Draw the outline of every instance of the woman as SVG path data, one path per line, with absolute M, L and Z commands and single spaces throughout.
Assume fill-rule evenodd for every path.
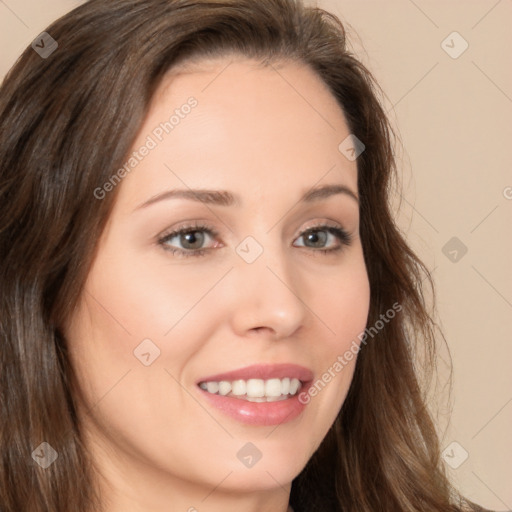
M 3 82 L 0 106 L 2 350 L 1 355 L 2 452 L 1 511 L 227 511 L 447 511 L 482 510 L 459 497 L 444 475 L 435 429 L 425 405 L 416 360 L 429 374 L 435 359 L 435 325 L 425 307 L 422 280 L 432 285 L 429 273 L 396 229 L 389 207 L 388 187 L 394 171 L 391 131 L 370 73 L 347 51 L 343 27 L 333 15 L 289 0 L 239 1 L 91 0 L 54 23 L 21 57 Z

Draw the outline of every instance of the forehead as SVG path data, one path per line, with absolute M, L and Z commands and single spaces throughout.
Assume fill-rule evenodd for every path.
M 322 179 L 351 186 L 357 192 L 357 168 L 355 162 L 347 160 L 337 147 L 350 134 L 342 110 L 324 82 L 306 65 L 294 62 L 283 62 L 264 66 L 259 62 L 241 58 L 226 57 L 189 63 L 173 69 L 168 73 L 155 93 L 147 116 L 132 148 L 136 150 L 151 141 L 151 150 L 123 182 L 123 187 L 133 199 L 158 193 L 162 187 L 220 188 L 233 190 L 241 196 L 288 194 L 291 186 L 301 190 L 319 183 Z

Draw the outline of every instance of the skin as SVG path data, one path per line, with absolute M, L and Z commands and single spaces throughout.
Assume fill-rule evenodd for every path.
M 169 74 L 153 98 L 152 106 L 132 148 L 140 148 L 155 128 L 193 95 L 199 103 L 120 183 L 115 205 L 99 244 L 79 306 L 65 328 L 71 356 L 85 400 L 79 409 L 88 447 L 98 468 L 106 512 L 165 511 L 286 511 L 292 482 L 321 443 L 343 403 L 352 378 L 356 357 L 309 403 L 300 417 L 277 426 L 244 425 L 206 403 L 195 383 L 199 378 L 259 363 L 294 363 L 310 368 L 317 379 L 346 351 L 366 326 L 370 293 L 359 233 L 359 203 L 347 194 L 337 194 L 310 204 L 297 203 L 302 193 L 316 185 L 343 184 L 357 194 L 357 166 L 338 150 L 338 146 L 350 133 L 340 106 L 317 75 L 301 63 L 283 63 L 265 67 L 258 62 L 236 56 L 196 62 Z M 164 249 L 157 239 L 186 223 L 200 220 L 220 233 L 215 239 L 206 234 L 202 246 L 212 248 L 203 256 L 181 257 Z M 142 203 L 167 190 L 190 187 L 230 191 L 240 196 L 240 206 L 209 205 L 186 199 L 166 199 L 138 209 Z M 342 251 L 324 254 L 301 232 L 324 222 L 340 225 L 354 237 L 349 247 L 330 234 L 321 249 L 342 246 Z M 263 247 L 263 253 L 250 265 L 234 250 L 249 235 Z M 146 367 L 132 353 L 143 339 L 152 339 L 161 355 Z M 246 468 L 235 455 L 248 442 L 252 442 L 263 456 L 252 468 Z M 186 240 L 177 236 L 166 244 L 187 251 Z

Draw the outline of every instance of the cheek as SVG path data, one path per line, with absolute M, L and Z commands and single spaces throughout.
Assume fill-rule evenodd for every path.
M 325 327 L 325 333 L 323 347 L 325 353 L 330 355 L 333 363 L 337 355 L 342 354 L 355 343 L 359 344 L 358 336 L 364 331 L 368 317 L 370 302 L 370 285 L 361 250 L 358 250 L 348 262 L 337 273 L 333 273 L 328 282 L 324 283 L 325 291 L 316 295 L 315 311 Z
M 190 437 L 190 418 L 204 413 L 182 390 L 181 383 L 183 370 L 198 349 L 193 340 L 204 340 L 206 335 L 198 335 L 193 306 L 201 296 L 197 290 L 193 294 L 183 279 L 181 285 L 169 288 L 170 283 L 154 278 L 153 272 L 132 263 L 128 257 L 111 265 L 107 257 L 93 266 L 87 281 L 82 303 L 65 332 L 69 345 L 70 357 L 86 402 L 82 415 L 95 440 L 102 444 L 121 446 L 124 451 L 136 451 L 141 455 L 155 459 L 176 451 L 175 442 L 176 436 L 182 439 L 185 455 L 189 457 L 201 448 L 207 449 L 196 440 L 197 450 L 184 438 Z M 186 459 L 177 455 L 179 464 L 186 465 Z M 162 466 L 169 463 L 164 458 L 158 461 Z
M 319 416 L 328 416 L 325 420 L 325 425 L 331 425 L 343 403 L 351 383 L 359 351 L 364 348 L 360 340 L 366 328 L 370 302 L 370 286 L 361 251 L 337 274 L 333 275 L 324 294 L 317 294 L 314 309 L 323 324 L 321 342 L 315 346 L 314 355 L 317 363 L 318 373 L 312 385 L 301 394 L 301 400 L 317 409 Z
M 184 324 L 193 329 L 195 322 L 188 321 L 195 316 L 195 308 L 200 309 L 202 315 L 208 315 L 211 310 L 197 308 L 202 298 L 223 273 L 223 269 L 207 269 L 203 271 L 190 267 L 181 270 L 177 265 L 166 265 L 161 257 L 143 257 L 135 251 L 131 252 L 125 247 L 116 250 L 117 245 L 112 241 L 108 251 L 103 253 L 102 258 L 96 261 L 86 282 L 85 305 L 83 310 L 89 312 L 90 322 L 94 327 L 95 338 L 108 340 L 105 349 L 115 351 L 117 356 L 124 352 L 127 357 L 144 339 L 154 340 L 161 350 Z M 186 352 L 189 344 L 178 343 L 180 353 Z M 194 351 L 197 347 L 190 346 L 190 352 Z M 189 336 L 188 341 L 194 340 L 194 336 Z M 88 315 L 82 315 L 86 321 Z

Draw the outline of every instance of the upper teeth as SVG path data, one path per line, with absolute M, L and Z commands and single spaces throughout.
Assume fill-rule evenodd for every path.
M 260 398 L 267 397 L 272 398 L 284 395 L 295 395 L 298 391 L 301 385 L 300 379 L 294 378 L 287 378 L 282 379 L 274 378 L 266 380 L 260 379 L 237 380 L 231 381 L 214 381 L 202 382 L 199 384 L 202 389 L 214 394 L 237 396 L 245 396 L 249 398 Z

